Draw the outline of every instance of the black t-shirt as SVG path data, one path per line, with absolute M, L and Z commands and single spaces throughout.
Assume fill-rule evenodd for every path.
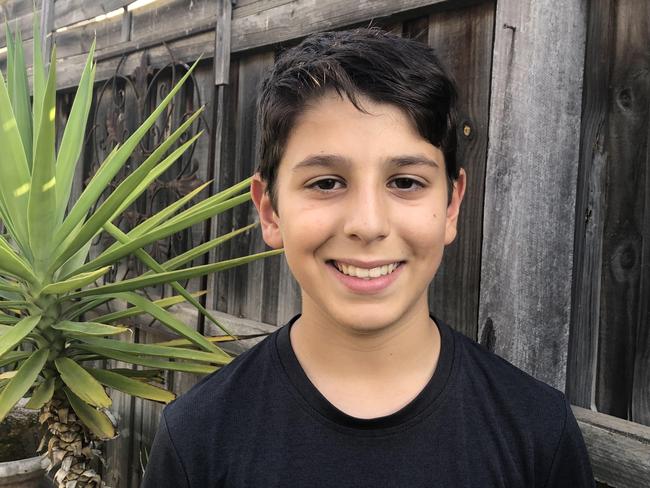
M 436 371 L 421 393 L 407 405 L 391 415 L 372 419 L 358 419 L 341 412 L 319 392 L 304 373 L 292 349 L 288 331 L 298 316 L 224 367 L 203 380 L 164 410 L 151 452 L 143 484 L 144 488 L 184 487 L 271 488 L 333 487 L 340 488 L 522 487 L 529 488 L 557 487 L 578 488 L 595 486 L 583 438 L 564 394 L 537 380 L 436 319 L 441 336 L 441 350 Z

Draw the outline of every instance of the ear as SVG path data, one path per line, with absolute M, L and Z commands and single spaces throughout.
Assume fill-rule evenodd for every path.
M 461 202 L 462 202 L 465 193 L 466 185 L 466 175 L 465 171 L 462 167 L 459 172 L 459 176 L 454 183 L 451 200 L 448 205 L 446 218 L 445 241 L 445 245 L 451 244 L 457 236 L 457 225 Z
M 280 231 L 279 218 L 272 206 L 270 196 L 267 190 L 267 183 L 261 177 L 259 173 L 255 173 L 252 178 L 251 185 L 251 196 L 258 213 L 264 241 L 272 248 L 277 249 L 283 247 L 282 237 Z

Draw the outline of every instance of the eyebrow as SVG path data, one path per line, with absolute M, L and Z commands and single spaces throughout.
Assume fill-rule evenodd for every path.
M 296 171 L 307 168 L 316 167 L 331 168 L 339 166 L 346 166 L 351 164 L 350 160 L 343 156 L 335 154 L 318 154 L 308 156 L 293 167 L 291 171 Z M 437 168 L 440 167 L 440 163 L 429 157 L 421 154 L 416 154 L 412 155 L 400 155 L 387 158 L 383 161 L 386 166 L 395 166 L 399 167 L 412 166 L 429 166 Z

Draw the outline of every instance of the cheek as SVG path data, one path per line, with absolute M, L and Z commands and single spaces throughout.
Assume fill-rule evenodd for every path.
M 434 212 L 426 211 L 416 213 L 407 222 L 404 218 L 400 222 L 400 233 L 408 242 L 416 255 L 430 258 L 437 262 L 441 259 L 442 251 L 444 247 L 445 229 L 445 217 L 444 212 L 438 211 Z
M 326 241 L 331 234 L 332 223 L 330 219 L 324 218 L 321 212 L 310 211 L 304 208 L 300 208 L 283 216 L 283 222 L 287 222 L 286 226 L 281 224 L 280 229 L 285 246 L 285 251 L 289 263 L 292 256 L 312 254 Z

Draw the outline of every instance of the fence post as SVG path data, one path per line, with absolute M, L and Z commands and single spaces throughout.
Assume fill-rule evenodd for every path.
M 212 176 L 211 194 L 216 193 L 219 189 L 222 147 L 224 137 L 225 123 L 224 119 L 226 95 L 230 74 L 231 29 L 232 11 L 232 0 L 218 0 L 218 6 L 215 33 L 215 43 L 213 63 L 214 67 L 214 76 L 212 122 L 213 132 L 210 142 L 208 174 Z M 201 279 L 201 288 L 209 292 L 201 298 L 202 304 L 209 309 L 216 309 L 216 278 L 214 274 Z M 207 224 L 206 234 L 210 240 L 217 237 L 217 217 L 213 217 Z M 218 252 L 213 248 L 204 259 L 206 263 L 215 261 Z M 198 329 L 202 334 L 205 329 L 205 316 L 199 315 Z

